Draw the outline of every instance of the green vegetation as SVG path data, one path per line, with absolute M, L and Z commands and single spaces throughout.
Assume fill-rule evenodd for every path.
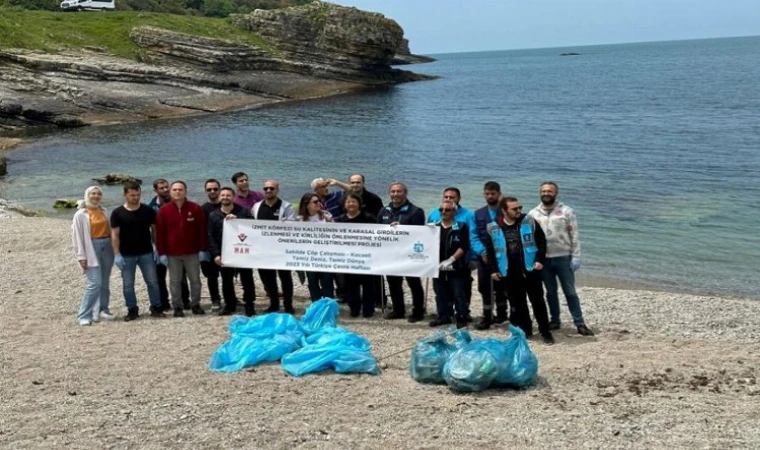
M 314 0 L 116 0 L 116 9 L 126 11 L 136 11 L 157 12 L 186 15 L 203 15 L 213 17 L 225 17 L 233 13 L 248 13 L 256 9 L 273 9 L 299 5 L 309 3 Z M 61 0 L 0 0 L 0 7 L 19 7 L 24 9 L 41 10 L 58 10 Z
M 153 26 L 172 31 L 201 36 L 225 39 L 235 42 L 255 45 L 267 51 L 272 51 L 271 46 L 265 41 L 254 33 L 234 27 L 226 19 L 156 13 L 134 12 L 92 12 L 70 13 L 43 11 L 27 11 L 15 8 L 0 8 L 0 48 L 19 48 L 52 52 L 61 49 L 80 49 L 87 46 L 103 48 L 107 52 L 117 56 L 132 59 L 139 59 L 142 50 L 129 39 L 129 32 L 135 26 Z

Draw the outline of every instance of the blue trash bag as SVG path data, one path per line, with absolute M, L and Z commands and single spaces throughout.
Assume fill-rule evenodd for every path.
M 235 372 L 260 363 L 277 361 L 285 355 L 300 348 L 300 340 L 302 336 L 301 332 L 290 331 L 265 338 L 258 338 L 241 335 L 233 337 L 221 345 L 212 355 L 208 366 L 210 371 L 225 372 Z
M 454 339 L 454 343 L 453 344 L 456 349 L 459 349 L 465 346 L 471 342 L 472 338 L 467 329 L 455 329 L 453 326 L 449 328 L 449 332 Z
M 497 350 L 495 356 L 493 350 L 500 348 L 505 348 L 505 342 L 492 338 L 487 339 L 476 339 L 453 353 L 446 362 L 443 368 L 442 377 L 451 389 L 460 392 L 478 392 L 487 389 L 497 378 L 500 372 L 506 369 L 507 361 L 506 355 Z M 498 360 L 496 355 L 500 356 L 502 360 Z
M 441 330 L 428 337 L 419 340 L 412 350 L 409 368 L 409 372 L 412 378 L 420 383 L 445 384 L 442 373 L 444 365 L 448 359 L 456 350 L 455 346 L 447 341 L 446 336 Z
M 510 325 L 509 328 L 511 335 L 506 344 L 507 349 L 506 353 L 509 358 L 509 364 L 505 372 L 500 374 L 498 378 L 498 383 L 520 388 L 530 386 L 536 382 L 538 371 L 538 362 L 537 358 L 530 348 L 525 335 L 521 329 Z
M 283 369 L 291 376 L 299 377 L 310 373 L 314 373 L 332 369 L 338 373 L 363 373 L 377 375 L 380 371 L 375 358 L 371 353 L 353 348 L 340 345 L 310 345 L 283 356 L 281 364 Z
M 337 324 L 337 319 L 340 311 L 338 301 L 328 298 L 323 298 L 312 303 L 306 310 L 304 315 L 301 320 L 301 325 L 308 336 L 323 328 L 335 327 Z
M 300 324 L 291 314 L 272 313 L 250 318 L 243 316 L 237 315 L 233 317 L 229 324 L 229 331 L 231 336 L 242 336 L 254 338 L 266 338 L 289 332 L 294 332 L 303 335 L 304 331 Z
M 366 337 L 357 334 L 341 327 L 325 328 L 320 330 L 309 336 L 302 338 L 302 346 L 315 345 L 325 346 L 330 345 L 340 345 L 353 348 L 360 350 L 369 352 L 371 349 L 371 345 L 369 341 Z

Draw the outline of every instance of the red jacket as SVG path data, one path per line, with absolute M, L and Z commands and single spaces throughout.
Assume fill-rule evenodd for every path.
M 159 255 L 176 256 L 192 254 L 207 250 L 207 232 L 206 217 L 201 207 L 196 203 L 186 200 L 180 209 L 172 202 L 163 205 L 158 211 L 156 221 L 156 248 Z

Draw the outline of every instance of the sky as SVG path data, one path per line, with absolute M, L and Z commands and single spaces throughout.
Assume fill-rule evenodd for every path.
M 482 0 L 328 0 L 335 3 L 381 13 L 397 21 L 404 29 L 413 53 L 427 54 L 510 49 L 575 46 L 601 44 L 760 35 L 760 0 Z

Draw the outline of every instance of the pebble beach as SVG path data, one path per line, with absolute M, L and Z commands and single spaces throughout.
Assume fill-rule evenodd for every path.
M 262 365 L 229 375 L 208 372 L 209 355 L 226 339 L 228 318 L 214 315 L 159 319 L 147 318 L 147 295 L 138 275 L 137 281 L 142 318 L 126 324 L 120 274 L 116 267 L 111 277 L 112 309 L 119 318 L 87 327 L 76 326 L 74 319 L 85 281 L 71 252 L 69 220 L 23 216 L 0 210 L 0 448 L 213 449 L 225 448 L 306 449 L 662 448 L 760 448 L 760 304 L 757 300 L 626 289 L 583 287 L 579 291 L 587 323 L 598 334 L 592 338 L 578 336 L 563 306 L 563 328 L 554 334 L 558 344 L 548 347 L 535 338 L 529 342 L 539 361 L 539 381 L 525 390 L 490 390 L 475 394 L 456 394 L 444 386 L 418 384 L 408 375 L 409 347 L 432 332 L 425 322 L 412 324 L 402 321 L 352 319 L 344 309 L 338 323 L 369 338 L 382 369 L 381 376 L 324 374 L 294 378 L 286 375 L 277 364 Z M 308 303 L 306 286 L 296 286 L 296 308 L 301 314 Z M 476 336 L 506 337 L 507 331 L 500 327 L 485 332 L 471 331 Z M 257 309 L 263 310 L 267 302 L 257 279 Z M 473 296 L 473 315 L 482 311 L 478 295 Z M 428 311 L 434 311 L 433 292 L 429 292 Z M 211 310 L 204 285 L 203 307 Z

